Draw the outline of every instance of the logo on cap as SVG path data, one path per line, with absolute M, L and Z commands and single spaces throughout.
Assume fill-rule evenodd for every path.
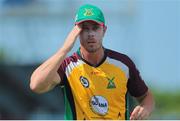
M 88 9 L 85 8 L 85 11 L 84 16 L 91 16 L 95 14 L 91 11 L 94 10 L 92 8 Z
M 104 16 L 101 10 L 97 7 L 92 5 L 87 4 L 82 6 L 81 6 L 77 12 L 76 15 L 75 20 L 75 24 L 78 24 L 85 21 L 90 20 L 91 20 L 100 24 L 105 24 L 105 21 Z

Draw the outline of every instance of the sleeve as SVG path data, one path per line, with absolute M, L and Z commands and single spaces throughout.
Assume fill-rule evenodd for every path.
M 143 95 L 147 92 L 148 88 L 145 83 L 144 80 L 143 81 L 138 70 L 133 62 L 131 62 L 131 65 L 129 71 L 129 79 L 127 85 L 128 90 L 132 96 L 137 97 L 139 97 Z
M 59 75 L 61 79 L 60 85 L 63 86 L 64 84 L 64 79 L 66 75 L 65 74 L 66 60 L 64 60 L 61 64 L 57 72 L 58 72 Z

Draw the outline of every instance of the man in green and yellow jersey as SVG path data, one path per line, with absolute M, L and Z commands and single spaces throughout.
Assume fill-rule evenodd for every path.
M 75 19 L 75 25 L 71 32 L 68 35 L 65 41 L 63 46 L 51 57 L 41 65 L 35 70 L 31 77 L 30 88 L 35 92 L 39 93 L 43 93 L 48 91 L 52 89 L 57 85 L 61 86 L 63 89 L 65 104 L 65 119 L 72 119 L 89 120 L 93 119 L 98 120 L 108 120 L 143 119 L 147 119 L 151 113 L 154 107 L 154 100 L 152 95 L 150 91 L 145 83 L 141 77 L 139 72 L 132 60 L 126 55 L 103 47 L 102 43 L 107 27 L 105 23 L 104 15 L 101 10 L 97 7 L 92 5 L 87 4 L 82 6 L 81 6 L 77 12 Z M 134 97 L 139 101 L 139 105 L 135 107 L 130 116 L 127 115 L 127 93 Z M 73 46 L 79 36 L 80 41 L 80 45 L 79 49 L 70 56 L 66 57 L 68 53 L 73 47 Z

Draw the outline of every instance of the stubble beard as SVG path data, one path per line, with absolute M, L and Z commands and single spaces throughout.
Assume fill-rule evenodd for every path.
M 94 53 L 98 51 L 102 48 L 102 44 L 100 45 L 96 48 L 91 47 L 87 48 L 85 48 L 87 52 L 92 53 Z

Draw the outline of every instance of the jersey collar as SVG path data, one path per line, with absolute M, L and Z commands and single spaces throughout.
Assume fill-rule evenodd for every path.
M 82 57 L 80 50 L 80 46 L 79 48 L 76 53 L 77 53 L 77 54 L 80 58 L 82 60 L 87 64 L 94 67 L 99 67 L 102 63 L 103 65 L 103 63 L 106 59 L 107 55 L 106 50 L 103 46 L 104 52 L 104 57 L 103 58 L 98 64 L 94 65 L 90 64 L 88 61 L 83 58 Z

